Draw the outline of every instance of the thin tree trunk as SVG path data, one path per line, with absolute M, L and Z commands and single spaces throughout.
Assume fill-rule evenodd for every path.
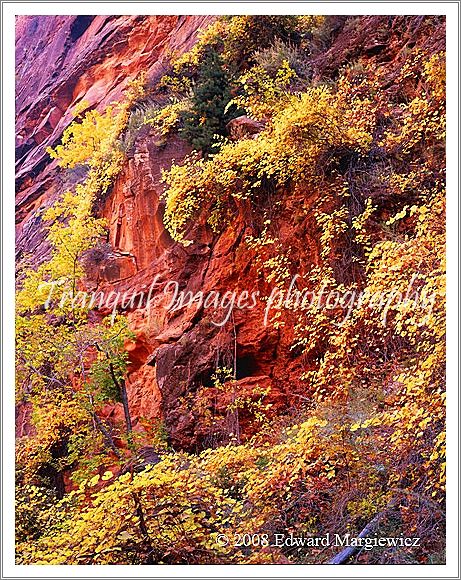
M 121 456 L 116 446 L 111 435 L 95 412 L 93 411 L 92 416 L 97 428 L 98 428 L 107 444 L 112 450 L 119 460 Z
M 124 412 L 127 431 L 129 435 L 132 431 L 132 425 L 130 413 L 126 388 L 125 381 L 126 380 L 122 379 L 119 384 L 120 391 Z
M 153 558 L 154 551 L 145 520 L 140 499 L 140 494 L 136 493 L 132 494 L 135 504 L 136 510 L 136 514 L 139 519 L 139 524 L 140 530 L 144 540 L 147 551 L 147 559 L 146 563 L 150 565 L 154 564 L 154 556 Z
M 106 359 L 108 359 L 109 363 L 109 370 L 112 380 L 118 391 L 120 395 L 124 411 L 126 426 L 127 434 L 130 435 L 132 431 L 132 425 L 130 413 L 126 388 L 125 381 L 124 379 L 118 380 L 116 376 L 114 367 L 107 352 L 105 352 Z M 96 343 L 94 344 L 99 352 L 103 352 L 100 346 Z
M 234 337 L 233 376 L 233 387 L 232 404 L 234 404 L 236 396 L 235 389 L 235 382 L 237 379 L 237 336 L 234 317 L 233 310 L 231 314 L 232 318 L 233 332 Z M 234 413 L 235 433 L 237 444 L 240 445 L 240 435 L 239 412 L 238 407 L 234 409 Z
M 132 429 L 132 425 L 130 413 L 126 388 L 125 382 L 124 378 L 119 381 L 118 382 L 114 369 L 113 365 L 110 361 L 109 368 L 112 380 L 119 391 L 124 411 L 126 426 L 127 433 L 131 435 Z

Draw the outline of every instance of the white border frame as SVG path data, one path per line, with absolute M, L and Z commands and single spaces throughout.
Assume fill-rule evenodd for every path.
M 3 565 L 4 578 L 108 577 L 145 578 L 189 577 L 193 578 L 272 577 L 295 578 L 302 577 L 334 578 L 349 577 L 372 578 L 459 578 L 459 571 L 458 436 L 458 320 L 458 217 L 459 203 L 458 198 L 459 120 L 458 116 L 459 82 L 459 2 L 178 2 L 108 2 L 2 2 L 2 55 L 3 85 L 2 118 L 3 166 L 2 181 L 3 201 L 2 230 L 3 256 L 2 271 L 4 288 L 2 329 L 3 333 L 2 400 L 2 421 L 3 495 L 2 499 Z M 447 150 L 447 256 L 448 262 L 447 297 L 447 452 L 447 565 L 376 566 L 364 565 L 352 565 L 345 567 L 318 565 L 244 565 L 216 565 L 90 566 L 18 566 L 14 564 L 14 449 L 15 442 L 14 402 L 14 209 L 14 118 L 15 64 L 14 60 L 15 30 L 14 23 L 15 15 L 96 14 L 115 14 L 120 15 L 142 14 L 151 15 L 184 14 L 338 14 L 361 15 L 404 14 L 438 14 L 447 16 L 447 108 L 448 115 Z

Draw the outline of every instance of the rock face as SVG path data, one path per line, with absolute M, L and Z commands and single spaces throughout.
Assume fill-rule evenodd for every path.
M 40 240 L 37 234 L 37 225 L 40 220 L 38 211 L 60 192 L 60 180 L 56 178 L 56 163 L 51 163 L 45 148 L 55 145 L 72 119 L 72 109 L 82 101 L 88 101 L 90 107 L 100 109 L 119 98 L 127 83 L 144 70 L 153 82 L 160 77 L 172 51 L 182 52 L 193 46 L 199 27 L 205 27 L 212 17 L 206 16 L 18 16 L 16 23 L 16 211 L 18 224 L 17 243 L 18 253 L 33 250 L 37 253 Z
M 262 131 L 264 127 L 264 123 L 250 118 L 244 115 L 232 119 L 226 127 L 232 140 L 238 140 L 249 136 L 256 135 Z
M 236 368 L 239 387 L 251 399 L 252 387 L 269 388 L 273 412 L 289 403 L 286 394 L 286 370 L 290 363 L 280 349 L 283 339 L 263 324 L 264 317 L 263 304 L 258 302 L 256 309 L 236 310 L 231 314 L 223 299 L 225 293 L 256 289 L 254 275 L 251 271 L 251 257 L 243 251 L 242 238 L 249 231 L 243 214 L 218 237 L 213 238 L 207 228 L 199 223 L 194 226 L 193 236 L 195 243 L 188 247 L 173 242 L 163 227 L 160 174 L 159 167 L 169 167 L 172 159 L 180 159 L 190 150 L 186 144 L 175 138 L 162 147 L 155 144 L 155 135 L 148 133 L 139 137 L 133 157 L 128 160 L 102 210 L 110 224 L 111 257 L 98 272 L 103 285 L 120 294 L 138 292 L 135 307 L 127 309 L 130 324 L 138 339 L 127 346 L 130 354 L 131 370 L 127 383 L 130 407 L 137 418 L 164 416 L 171 443 L 174 447 L 200 450 L 206 443 L 208 435 L 200 424 L 195 396 L 203 387 L 210 388 L 213 383 L 212 376 L 218 367 Z M 173 311 L 169 308 L 170 304 L 181 297 L 181 293 L 190 293 L 197 300 Z M 219 308 L 207 308 L 200 301 L 200 294 L 218 296 Z M 147 307 L 138 300 L 152 288 L 152 303 Z M 112 417 L 122 418 L 122 411 L 116 408 L 112 410 Z
M 50 205 L 71 182 L 68 175 L 64 178 L 46 152 L 46 147 L 55 145 L 72 119 L 72 109 L 81 101 L 88 101 L 90 107 L 100 109 L 119 98 L 127 83 L 144 70 L 153 83 L 163 74 L 165 63 L 171 51 L 183 52 L 191 47 L 200 28 L 207 25 L 212 16 L 42 16 L 38 17 L 20 16 L 16 22 L 16 214 L 17 224 L 16 255 L 19 264 L 24 252 L 32 253 L 38 261 L 45 259 L 47 251 L 41 219 L 42 210 Z M 109 219 L 111 247 L 101 264 L 89 264 L 96 281 L 135 287 L 140 275 L 146 279 L 155 273 L 155 258 L 161 263 L 163 252 L 171 243 L 162 226 L 162 211 L 159 200 L 159 179 L 161 166 L 171 164 L 172 157 L 181 158 L 189 149 L 182 143 L 171 144 L 162 152 L 153 147 L 148 137 L 139 146 L 127 164 L 102 212 Z M 129 401 L 135 419 L 161 417 L 161 397 L 153 367 L 144 364 L 151 351 L 151 326 L 133 312 L 134 326 L 139 333 L 139 342 L 129 346 L 131 355 L 130 377 L 128 381 Z M 107 410 L 108 415 L 118 419 L 122 410 L 116 407 Z

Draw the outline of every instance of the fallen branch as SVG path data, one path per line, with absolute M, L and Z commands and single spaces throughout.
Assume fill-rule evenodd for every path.
M 327 564 L 333 564 L 337 565 L 344 564 L 354 555 L 361 550 L 362 546 L 359 545 L 355 546 L 349 546 L 344 549 L 335 556 L 328 561 Z M 376 530 L 382 517 L 387 512 L 389 508 L 387 508 L 382 512 L 381 512 L 374 517 L 363 529 L 358 536 L 358 538 L 364 538 L 368 536 Z

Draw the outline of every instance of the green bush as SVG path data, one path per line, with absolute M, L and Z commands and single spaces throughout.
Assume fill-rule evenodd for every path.
M 206 154 L 216 150 L 216 135 L 225 135 L 227 122 L 236 115 L 235 106 L 233 112 L 225 112 L 225 108 L 231 97 L 228 79 L 223 67 L 219 54 L 209 47 L 200 68 L 197 82 L 193 89 L 192 104 L 192 111 L 186 111 L 183 115 L 184 126 L 182 132 L 187 140 L 192 144 L 194 148 Z

